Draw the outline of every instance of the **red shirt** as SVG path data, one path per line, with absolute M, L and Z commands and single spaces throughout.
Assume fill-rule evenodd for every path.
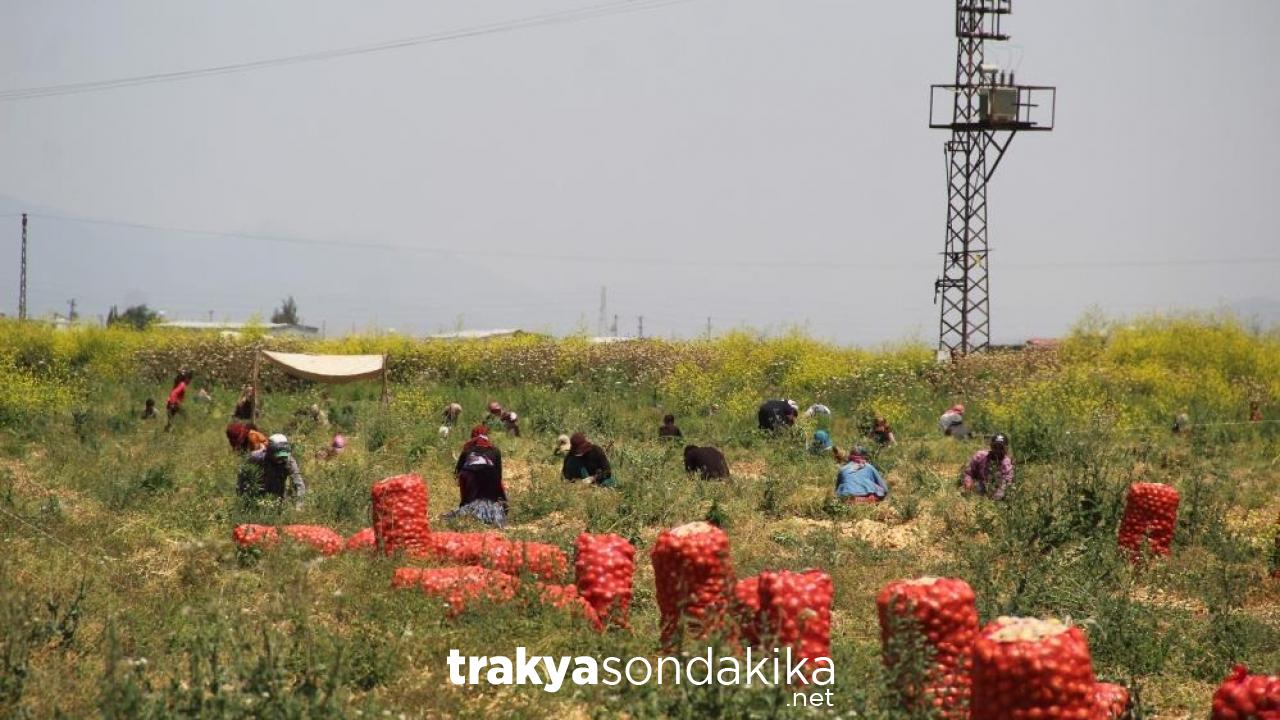
M 185 396 L 186 382 L 184 381 L 177 384 L 172 390 L 168 398 L 167 403 L 171 405 L 180 405 Z

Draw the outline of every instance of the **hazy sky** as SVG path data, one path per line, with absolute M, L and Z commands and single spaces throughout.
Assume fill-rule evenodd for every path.
M 820 336 L 851 344 L 937 336 L 931 284 L 940 271 L 945 209 L 944 133 L 927 129 L 928 84 L 951 82 L 955 55 L 952 0 L 692 0 L 655 9 L 250 72 L 0 104 L 0 215 L 31 211 L 30 305 L 33 315 L 63 310 L 72 296 L 86 315 L 141 301 L 181 318 L 244 319 L 295 295 L 305 320 L 338 332 L 374 324 L 407 332 L 500 327 L 594 332 L 602 284 L 627 334 L 644 314 L 646 334 L 690 335 L 706 328 L 806 326 Z M 1278 298 L 1280 216 L 1280 3 L 1275 0 L 1017 0 L 1007 26 L 1015 46 L 992 53 L 1025 82 L 1059 85 L 1057 132 L 1018 137 L 991 187 L 992 309 L 996 341 L 1060 333 L 1092 305 L 1116 315 Z M 271 0 L 109 2 L 1 0 L 0 91 L 215 66 L 395 40 L 596 4 L 602 0 Z M 3 311 L 16 309 L 18 219 L 0 216 L 0 282 Z M 294 243 L 68 221 L 51 215 L 319 241 Z

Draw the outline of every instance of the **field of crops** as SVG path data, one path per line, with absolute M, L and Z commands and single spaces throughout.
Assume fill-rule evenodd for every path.
M 914 668 L 884 669 L 876 597 L 889 582 L 926 575 L 961 578 L 973 589 L 980 623 L 1008 615 L 1062 619 L 1080 629 L 1098 679 L 1128 686 L 1139 718 L 1208 718 L 1214 691 L 1239 662 L 1260 673 L 1280 674 L 1280 581 L 1267 578 L 1276 562 L 1280 482 L 1280 339 L 1216 318 L 1156 318 L 1122 325 L 1088 320 L 1060 348 L 982 356 L 938 366 L 927 347 L 844 350 L 797 336 L 768 339 L 739 334 L 701 342 L 649 341 L 608 345 L 530 337 L 459 343 L 368 337 L 308 343 L 112 330 L 61 332 L 9 322 L 0 329 L 0 717 L 633 717 L 932 717 L 927 705 L 904 710 L 898 692 Z M 447 655 L 513 655 L 518 645 L 545 656 L 658 657 L 662 648 L 661 596 L 650 557 L 665 530 L 703 519 L 724 529 L 733 577 L 817 568 L 831 577 L 830 651 L 836 670 L 832 708 L 794 707 L 791 688 L 699 686 L 472 687 L 450 684 Z M 520 413 L 523 438 L 497 433 L 511 502 L 507 539 L 554 545 L 569 559 L 559 584 L 572 584 L 575 543 L 581 532 L 620 535 L 636 547 L 629 627 L 598 632 L 582 615 L 541 599 L 528 566 L 508 596 L 457 604 L 426 594 L 396 569 L 424 563 L 362 550 L 326 556 L 294 541 L 243 551 L 231 538 L 236 525 L 319 525 L 348 537 L 370 526 L 372 484 L 410 472 L 426 481 L 432 532 L 481 532 L 484 526 L 439 518 L 458 503 L 452 468 L 464 433 L 440 437 L 440 410 L 451 400 L 463 404 L 462 429 L 478 421 L 491 398 Z M 389 353 L 392 400 L 382 407 L 377 382 L 325 388 L 267 373 L 262 427 L 289 433 L 310 489 L 302 509 L 241 502 L 234 493 L 239 461 L 222 433 L 254 352 L 262 344 L 275 349 L 338 353 Z M 842 448 L 858 441 L 872 413 L 888 416 L 901 442 L 873 454 L 891 489 L 887 503 L 860 507 L 833 502 L 834 462 L 805 452 L 808 434 L 825 426 Z M 1009 434 L 1018 477 L 1006 503 L 960 495 L 956 478 L 981 439 L 962 442 L 938 437 L 937 416 L 962 401 L 972 428 Z M 1128 489 L 1133 482 L 1169 484 L 1180 496 L 1169 556 L 1133 564 L 1116 544 Z M 564 483 L 553 447 L 557 434 L 583 431 L 608 450 L 620 483 L 616 491 Z M 655 434 L 664 413 L 674 412 L 687 440 L 723 448 L 734 475 L 727 483 L 694 480 L 684 475 L 679 449 Z M 755 407 L 770 396 L 827 404 L 834 417 L 774 438 L 755 431 Z M 171 432 L 138 417 L 147 396 L 163 403 L 171 375 L 188 367 L 213 401 L 189 397 Z M 332 462 L 315 459 L 336 430 L 350 438 L 348 450 Z M 330 428 L 295 413 L 315 403 L 327 406 Z M 1190 432 L 1169 432 L 1179 412 L 1192 418 Z M 807 579 L 785 574 L 776 592 Z M 685 651 L 697 654 L 706 646 L 686 638 Z M 1254 402 L 1265 420 L 1246 421 Z

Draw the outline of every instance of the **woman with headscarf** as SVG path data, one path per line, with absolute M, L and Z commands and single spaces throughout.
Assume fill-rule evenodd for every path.
M 893 445 L 896 441 L 892 428 L 884 417 L 875 415 L 872 426 L 868 434 L 871 439 L 879 445 L 884 446 Z
M 455 469 L 460 495 L 459 507 L 445 516 L 451 518 L 469 514 L 482 522 L 500 527 L 505 526 L 508 500 L 502 480 L 502 460 L 500 451 L 491 443 L 486 426 L 482 424 L 473 427 L 470 438 L 462 447 Z
M 602 449 L 588 441 L 584 433 L 576 432 L 570 438 L 570 446 L 562 468 L 562 478 L 571 481 L 584 480 L 588 483 L 611 488 L 616 486 L 616 480 L 613 476 L 609 460 Z
M 879 471 L 867 459 L 867 451 L 860 446 L 850 452 L 847 462 L 838 471 L 836 478 L 836 495 L 839 500 L 848 503 L 877 503 L 882 501 L 888 493 L 887 485 Z
M 961 404 L 955 404 L 939 417 L 939 427 L 943 435 L 962 440 L 969 436 L 969 431 L 964 422 L 965 406 Z
M 960 483 L 963 490 L 1002 501 L 1014 481 L 1014 464 L 1009 452 L 1009 440 L 1003 433 L 998 433 L 991 438 L 989 449 L 977 451 L 966 466 Z

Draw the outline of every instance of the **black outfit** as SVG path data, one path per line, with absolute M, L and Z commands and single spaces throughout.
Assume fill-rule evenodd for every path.
M 679 438 L 683 437 L 682 433 L 676 424 L 665 424 L 659 427 L 658 436 L 662 439 Z
M 233 418 L 238 420 L 253 421 L 255 403 L 253 399 L 246 399 L 237 403 L 233 411 Z
M 612 476 L 612 470 L 608 459 L 604 452 L 597 446 L 593 446 L 580 456 L 571 453 L 565 457 L 562 469 L 562 477 L 567 480 L 579 480 L 588 477 L 593 477 L 600 481 L 609 480 Z
M 691 445 L 684 448 L 684 460 L 686 472 L 698 472 L 703 479 L 726 479 L 730 477 L 730 472 L 724 454 L 713 446 L 700 447 Z
M 760 406 L 757 417 L 760 430 L 771 431 L 794 425 L 797 411 L 784 400 L 768 400 Z
M 460 455 L 455 470 L 459 482 L 460 498 L 459 507 L 464 506 L 476 500 L 486 500 L 506 504 L 508 499 L 502 481 L 502 463 L 500 451 L 494 447 L 478 448 L 467 446 Z

